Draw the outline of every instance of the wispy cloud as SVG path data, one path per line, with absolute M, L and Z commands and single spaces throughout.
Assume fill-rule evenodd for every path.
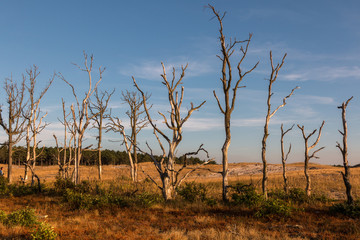
M 334 104 L 335 102 L 334 98 L 330 97 L 319 96 L 309 95 L 303 95 L 299 94 L 295 96 L 297 97 L 295 99 L 294 97 L 294 102 L 302 105 L 315 104 L 323 104 L 327 105 L 330 104 Z
M 151 80 L 159 80 L 161 79 L 160 75 L 164 73 L 160 62 L 151 60 L 149 61 L 142 61 L 137 64 L 130 64 L 126 66 L 119 69 L 119 73 L 126 76 L 134 76 L 135 78 L 139 78 Z M 164 62 L 166 73 L 168 76 L 172 76 L 173 67 L 175 69 L 177 74 L 181 74 L 181 66 L 185 67 L 187 63 L 188 65 L 186 72 L 186 75 L 192 77 L 201 75 L 215 71 L 214 69 L 210 64 L 205 61 L 190 60 L 185 58 L 180 57 L 176 60 L 167 62 Z
M 304 71 L 301 73 L 293 72 L 295 73 L 285 74 L 282 77 L 282 78 L 289 81 L 307 81 L 311 80 L 320 81 L 332 81 L 340 79 L 360 79 L 360 67 L 358 66 L 345 66 L 341 67 L 320 67 L 302 70 Z
M 190 118 L 184 125 L 184 131 L 205 131 L 209 130 L 220 129 L 224 127 L 223 118 Z M 231 126 L 234 127 L 259 127 L 264 125 L 265 119 L 265 115 L 264 117 L 252 118 L 235 118 L 231 120 Z M 281 123 L 294 122 L 293 120 L 288 120 L 290 119 L 285 120 L 279 119 L 274 119 L 269 123 L 272 124 L 277 124 Z
M 270 9 L 272 8 L 247 8 L 241 10 L 241 14 L 238 15 L 241 19 L 245 20 L 260 19 L 258 18 L 267 19 L 272 19 L 275 17 L 282 16 L 288 19 L 304 22 L 308 21 L 307 20 L 307 16 L 303 14 L 301 14 L 297 11 L 292 10 L 283 8 L 282 9 L 276 8 Z

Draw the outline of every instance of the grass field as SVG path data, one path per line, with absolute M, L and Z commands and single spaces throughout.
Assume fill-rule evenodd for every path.
M 73 192 L 67 192 L 66 198 L 62 189 L 55 189 L 54 185 L 57 174 L 57 166 L 37 167 L 36 171 L 44 185 L 43 193 L 15 194 L 0 196 L 0 209 L 7 214 L 28 207 L 34 210 L 40 221 L 45 221 L 52 226 L 60 239 L 360 239 L 359 219 L 331 213 L 328 208 L 335 203 L 345 200 L 345 191 L 343 182 L 339 172 L 342 168 L 315 164 L 311 166 L 312 187 L 314 195 L 321 196 L 324 201 L 315 201 L 291 204 L 294 208 L 290 215 L 273 214 L 257 217 L 259 206 L 252 207 L 236 204 L 225 204 L 221 202 L 221 175 L 215 172 L 222 170 L 220 165 L 207 166 L 207 170 L 196 171 L 187 181 L 191 182 L 202 183 L 206 190 L 206 199 L 211 199 L 211 203 L 204 201 L 185 202 L 181 197 L 167 203 L 162 202 L 159 189 L 140 172 L 139 176 L 140 182 L 133 185 L 129 179 L 129 170 L 127 166 L 104 166 L 103 175 L 103 182 L 97 182 L 97 167 L 81 166 L 81 179 L 88 183 L 74 191 L 84 191 L 80 194 Z M 249 163 L 230 164 L 230 181 L 233 186 L 239 182 L 253 184 L 259 193 L 261 176 L 259 172 L 261 165 Z M 31 227 L 17 226 L 12 226 L 0 223 L 0 239 L 30 239 Z M 302 169 L 302 164 L 289 164 L 288 180 L 291 188 L 304 188 L 305 184 Z M 273 190 L 282 189 L 282 178 L 280 165 L 270 165 L 269 187 Z M 108 192 L 118 192 L 126 201 L 113 204 L 101 203 L 102 199 L 92 195 L 95 191 L 104 195 Z M 355 199 L 360 199 L 360 169 L 352 168 L 352 182 Z M 158 179 L 155 170 L 151 163 L 143 163 L 140 167 L 151 176 Z M 14 166 L 14 182 L 18 181 L 23 173 L 23 167 Z M 79 197 L 89 205 L 74 205 L 74 201 L 80 201 Z M 87 198 L 91 198 L 90 204 Z

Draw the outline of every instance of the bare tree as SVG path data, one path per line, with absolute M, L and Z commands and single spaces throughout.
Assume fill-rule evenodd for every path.
M 291 96 L 298 87 L 293 88 L 289 95 L 283 98 L 283 103 L 276 108 L 276 109 L 272 111 L 271 108 L 271 98 L 273 94 L 272 89 L 273 83 L 277 80 L 278 74 L 284 63 L 287 53 L 283 56 L 281 64 L 278 63 L 275 67 L 273 63 L 272 53 L 270 50 L 270 55 L 271 69 L 272 67 L 271 74 L 269 80 L 268 90 L 267 105 L 267 113 L 265 121 L 264 132 L 263 138 L 262 141 L 262 152 L 263 172 L 262 187 L 263 193 L 265 198 L 267 198 L 267 190 L 268 172 L 267 168 L 266 151 L 266 142 L 269 135 L 268 126 L 269 128 L 269 122 L 270 120 L 275 114 L 278 110 L 286 105 L 286 100 L 291 97 Z
M 146 110 L 139 109 L 143 106 L 143 101 L 141 95 L 138 95 L 138 92 L 132 92 L 126 91 L 126 93 L 122 92 L 122 101 L 128 104 L 130 108 L 126 113 L 129 118 L 130 122 L 131 132 L 131 142 L 132 158 L 128 160 L 132 161 L 134 162 L 130 163 L 131 169 L 131 177 L 134 182 L 138 182 L 138 171 L 137 148 L 136 146 L 137 142 L 137 135 L 142 129 L 148 125 L 148 121 L 146 117 L 142 117 Z M 146 102 L 150 98 L 150 94 L 145 94 Z M 150 105 L 149 109 L 152 107 Z
M 354 98 L 352 97 L 345 102 L 343 102 L 341 106 L 337 107 L 342 110 L 342 115 L 343 131 L 338 130 L 343 137 L 343 143 L 342 147 L 338 141 L 336 146 L 337 146 L 341 152 L 342 153 L 344 169 L 344 172 L 341 172 L 346 189 L 347 201 L 348 204 L 353 204 L 352 190 L 352 186 L 350 182 L 350 176 L 351 176 L 350 172 L 350 168 L 348 162 L 347 156 L 348 156 L 347 135 L 347 129 L 346 114 L 346 110 L 348 103 Z
M 102 163 L 101 159 L 102 143 L 103 121 L 104 119 L 109 118 L 110 115 L 107 113 L 107 109 L 109 101 L 111 97 L 115 90 L 114 90 L 110 93 L 109 94 L 106 90 L 105 92 L 98 93 L 98 89 L 96 89 L 94 94 L 95 100 L 94 102 L 90 101 L 89 109 L 91 113 L 94 117 L 94 128 L 98 129 L 98 134 L 97 138 L 98 142 L 98 149 L 97 147 L 98 155 L 98 176 L 101 181 L 102 173 Z
M 123 142 L 125 145 L 127 154 L 128 154 L 130 166 L 130 174 L 133 181 L 134 181 L 134 171 L 135 167 L 134 166 L 134 162 L 131 153 L 131 149 L 134 144 L 131 141 L 131 139 L 129 139 L 125 132 L 125 128 L 122 124 L 120 119 L 117 117 L 115 117 L 109 116 L 110 123 L 109 121 L 106 125 L 107 129 L 106 132 L 111 131 L 120 133 L 123 138 Z M 130 144 L 129 145 L 128 138 L 130 142 Z
M 251 40 L 252 34 L 249 34 L 249 38 L 245 40 L 241 41 L 234 40 L 230 39 L 227 43 L 223 31 L 223 20 L 226 14 L 226 12 L 220 16 L 220 14 L 213 6 L 209 4 L 208 6 L 213 12 L 215 16 L 219 23 L 219 32 L 220 36 L 219 37 L 221 48 L 221 56 L 217 56 L 222 62 L 221 78 L 220 79 L 224 95 L 224 104 L 222 105 L 214 89 L 213 93 L 217 101 L 219 109 L 224 116 L 225 140 L 222 149 L 222 163 L 223 167 L 222 174 L 223 179 L 222 183 L 223 187 L 222 196 L 224 201 L 228 200 L 227 194 L 228 192 L 228 150 L 230 145 L 231 139 L 231 132 L 230 125 L 231 115 L 234 109 L 238 89 L 245 86 L 240 86 L 240 83 L 246 75 L 253 71 L 257 66 L 259 62 L 254 65 L 250 70 L 243 72 L 241 65 L 247 54 L 249 45 Z M 232 72 L 232 65 L 230 61 L 230 57 L 234 54 L 236 46 L 243 43 L 247 43 L 244 49 L 242 45 L 240 48 L 241 55 L 240 59 L 237 64 L 237 68 L 239 77 L 236 81 L 234 86 L 232 86 L 233 79 Z
M 94 115 L 89 115 L 89 99 L 96 89 L 98 85 L 102 79 L 102 74 L 105 69 L 99 66 L 99 80 L 93 85 L 92 77 L 93 61 L 93 55 L 90 56 L 90 64 L 88 61 L 88 56 L 84 51 L 84 68 L 81 67 L 75 64 L 80 70 L 86 72 L 88 76 L 89 83 L 88 90 L 85 95 L 81 102 L 78 99 L 74 86 L 67 81 L 60 72 L 59 77 L 70 86 L 72 90 L 74 97 L 76 101 L 76 107 L 73 103 L 71 106 L 71 121 L 66 121 L 67 126 L 74 136 L 74 147 L 76 151 L 74 154 L 74 183 L 78 184 L 80 180 L 79 167 L 80 161 L 82 157 L 83 149 L 82 145 L 85 131 L 90 123 L 90 120 L 94 118 Z
M 290 144 L 286 155 L 285 156 L 284 147 L 284 137 L 287 133 L 293 129 L 294 125 L 290 128 L 285 131 L 283 129 L 283 124 L 281 124 L 281 142 L 280 140 L 281 146 L 281 154 L 283 170 L 284 188 L 284 192 L 287 193 L 288 191 L 287 177 L 286 172 L 286 162 L 291 151 L 291 144 Z
M 17 83 L 13 81 L 12 77 L 8 79 L 5 79 L 5 84 L 4 88 L 6 93 L 7 103 L 8 123 L 6 124 L 3 119 L 3 115 L 2 108 L 0 108 L 0 125 L 5 131 L 8 137 L 7 143 L 8 147 L 8 178 L 9 182 L 12 182 L 12 166 L 13 158 L 12 160 L 13 153 L 13 149 L 14 145 L 20 141 L 24 136 L 26 120 L 22 114 L 26 104 L 24 99 L 25 81 L 24 75 L 19 89 Z
M 59 119 L 60 123 L 64 126 L 64 138 L 63 145 L 61 148 L 59 145 L 57 136 L 54 133 L 53 135 L 56 145 L 57 152 L 55 156 L 54 156 L 57 160 L 57 161 L 59 168 L 59 176 L 66 179 L 71 178 L 74 172 L 70 173 L 70 166 L 74 160 L 73 155 L 74 148 L 73 145 L 74 137 L 73 124 L 69 124 L 72 128 L 69 132 L 68 129 L 68 124 L 66 124 L 70 121 L 68 119 L 71 113 L 66 113 L 66 109 L 64 100 L 62 98 L 63 120 Z M 70 138 L 68 141 L 68 135 L 70 132 Z M 62 157 L 61 155 L 62 152 Z
M 182 82 L 187 66 L 180 68 L 182 69 L 181 74 L 178 80 L 176 80 L 175 73 L 175 68 L 173 68 L 172 80 L 168 81 L 164 65 L 162 62 L 163 73 L 161 76 L 163 80 L 162 83 L 166 86 L 168 93 L 168 99 L 171 109 L 169 112 L 169 121 L 163 113 L 159 112 L 163 119 L 166 126 L 172 133 L 171 137 L 167 136 L 161 129 L 157 127 L 150 115 L 148 106 L 146 102 L 146 95 L 137 84 L 133 76 L 133 81 L 135 86 L 142 95 L 143 104 L 149 123 L 153 128 L 159 144 L 163 152 L 163 158 L 158 162 L 154 157 L 152 158 L 159 174 L 162 182 L 161 188 L 164 199 L 167 200 L 172 199 L 175 195 L 175 190 L 178 185 L 177 178 L 179 171 L 183 170 L 176 171 L 175 166 L 175 153 L 179 144 L 182 139 L 182 129 L 184 124 L 190 117 L 193 112 L 203 106 L 204 102 L 197 106 L 195 106 L 191 102 L 191 106 L 185 117 L 181 117 L 181 107 L 183 102 L 184 92 L 184 87 L 182 87 L 179 95 L 177 88 Z M 168 144 L 168 153 L 166 158 L 165 155 L 165 151 L 157 134 L 161 135 L 163 139 L 165 139 Z M 149 155 L 153 156 L 153 154 Z
M 24 164 L 25 166 L 24 181 L 28 180 L 27 179 L 27 174 L 29 166 L 31 166 L 32 179 L 33 179 L 35 170 L 36 162 L 37 157 L 41 155 L 44 149 L 42 148 L 41 152 L 37 154 L 38 146 L 37 135 L 42 131 L 43 131 L 48 124 L 43 123 L 43 119 L 47 116 L 47 112 L 40 117 L 41 112 L 40 107 L 40 102 L 54 80 L 55 76 L 54 74 L 49 82 L 41 92 L 38 97 L 35 97 L 35 90 L 37 78 L 40 73 L 37 66 L 34 66 L 26 71 L 28 78 L 29 84 L 26 88 L 29 94 L 29 103 L 28 108 L 24 116 L 27 120 L 26 133 L 26 140 L 27 152 L 26 159 Z
M 306 179 L 306 187 L 305 189 L 307 196 L 311 196 L 311 181 L 309 173 L 309 165 L 308 167 L 309 161 L 313 158 L 319 159 L 318 158 L 318 157 L 314 155 L 321 150 L 325 148 L 326 147 L 322 147 L 318 149 L 313 151 L 311 155 L 310 156 L 309 151 L 315 147 L 318 143 L 320 139 L 321 135 L 322 129 L 325 123 L 325 121 L 323 121 L 321 126 L 320 127 L 318 132 L 318 136 L 316 140 L 313 144 L 309 146 L 308 141 L 310 137 L 314 135 L 317 131 L 317 129 L 313 130 L 309 135 L 305 136 L 304 126 L 297 125 L 298 127 L 302 132 L 303 137 L 305 145 L 305 151 L 304 172 Z

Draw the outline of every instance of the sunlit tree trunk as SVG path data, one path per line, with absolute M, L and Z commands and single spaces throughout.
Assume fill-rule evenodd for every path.
M 325 123 L 325 121 L 323 121 L 321 126 L 320 127 L 318 132 L 318 136 L 316 140 L 313 144 L 309 146 L 308 141 L 310 137 L 316 133 L 317 129 L 313 130 L 309 135 L 305 136 L 304 126 L 297 125 L 298 127 L 302 132 L 305 148 L 304 155 L 305 160 L 304 161 L 304 172 L 306 180 L 306 187 L 305 189 L 307 196 L 311 196 L 311 180 L 309 172 L 309 161 L 313 158 L 318 158 L 318 157 L 314 155 L 321 150 L 325 148 L 323 147 L 322 147 L 312 152 L 311 156 L 308 152 L 312 149 L 317 145 L 320 139 L 321 135 L 322 129 Z
M 339 131 L 340 133 L 343 137 L 343 144 L 341 147 L 340 143 L 337 143 L 337 147 L 338 147 L 342 154 L 344 170 L 344 172 L 341 172 L 345 186 L 346 190 L 347 202 L 349 204 L 353 204 L 354 201 L 352 195 L 352 186 L 350 182 L 350 179 L 351 175 L 347 157 L 348 157 L 347 133 L 348 133 L 347 127 L 346 116 L 346 109 L 348 104 L 351 100 L 354 97 L 351 97 L 345 102 L 340 106 L 338 108 L 342 110 L 342 117 L 343 131 Z

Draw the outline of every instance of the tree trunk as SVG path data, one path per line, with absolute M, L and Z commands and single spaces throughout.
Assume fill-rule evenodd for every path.
M 349 166 L 346 166 L 345 169 L 345 174 L 342 172 L 341 172 L 344 182 L 346 188 L 347 202 L 347 203 L 351 205 L 354 201 L 352 195 L 352 187 L 350 183 L 350 173 Z
M 166 172 L 162 174 L 161 178 L 163 187 L 162 188 L 162 193 L 165 201 L 167 201 L 173 199 L 174 195 L 174 186 L 172 185 L 170 177 L 167 171 Z
M 100 181 L 102 178 L 102 167 L 101 150 L 102 134 L 102 116 L 100 116 L 99 132 L 98 147 L 98 175 Z
M 174 153 L 178 143 L 174 142 L 170 144 L 169 145 L 169 150 L 168 157 L 167 168 L 170 179 L 170 184 L 173 186 L 175 183 L 175 167 L 174 169 L 175 161 L 175 155 Z
M 223 177 L 222 184 L 222 198 L 224 202 L 228 202 L 228 151 L 231 141 L 230 122 L 230 114 L 226 114 L 228 115 L 225 115 L 225 130 L 226 138 L 224 144 L 222 148 L 222 163 L 223 167 L 222 176 Z
M 8 152 L 8 179 L 10 184 L 12 181 L 12 159 L 13 149 L 13 145 L 12 134 L 9 134 Z
M 347 201 L 348 204 L 353 204 L 354 201 L 352 195 L 352 187 L 350 181 L 350 169 L 348 163 L 348 155 L 347 136 L 347 132 L 346 111 L 346 107 L 353 97 L 352 97 L 348 99 L 346 103 L 344 102 L 341 106 L 337 107 L 342 109 L 342 114 L 343 132 L 340 131 L 343 137 L 343 145 L 342 149 L 340 145 L 338 142 L 337 146 L 340 150 L 342 154 L 343 160 L 344 172 L 345 173 L 341 172 L 346 189 Z
M 82 141 L 80 137 L 78 137 L 77 152 L 75 157 L 75 161 L 74 165 L 75 169 L 74 176 L 74 182 L 75 184 L 79 184 L 80 180 L 79 171 L 79 167 L 81 159 L 82 153 L 81 154 L 82 149 L 81 151 L 82 145 Z
M 268 130 L 268 125 L 270 118 L 269 119 L 270 112 L 269 110 L 264 127 L 264 134 L 262 142 L 262 153 L 263 171 L 262 188 L 263 194 L 266 200 L 268 198 L 267 185 L 268 177 L 268 173 L 267 169 L 268 169 L 267 165 L 266 154 L 266 142 L 268 135 L 269 137 Z
M 281 125 L 281 131 L 282 129 L 281 136 L 281 152 L 282 162 L 283 172 L 284 188 L 284 192 L 287 193 L 288 193 L 287 175 L 286 172 L 286 160 L 284 150 L 284 143 L 283 139 L 284 135 L 283 130 Z
M 310 176 L 308 170 L 309 172 L 308 166 L 309 160 L 310 160 L 308 156 L 308 151 L 306 151 L 304 168 L 304 172 L 306 179 L 306 189 L 305 187 L 306 195 L 309 197 L 311 194 L 311 181 Z M 307 150 L 307 145 L 306 148 Z
M 134 169 L 134 181 L 137 182 L 138 182 L 138 164 L 137 151 L 136 147 L 137 141 L 137 134 L 134 134 L 133 139 L 133 159 L 134 167 L 133 165 Z M 136 133 L 136 128 L 135 131 Z

